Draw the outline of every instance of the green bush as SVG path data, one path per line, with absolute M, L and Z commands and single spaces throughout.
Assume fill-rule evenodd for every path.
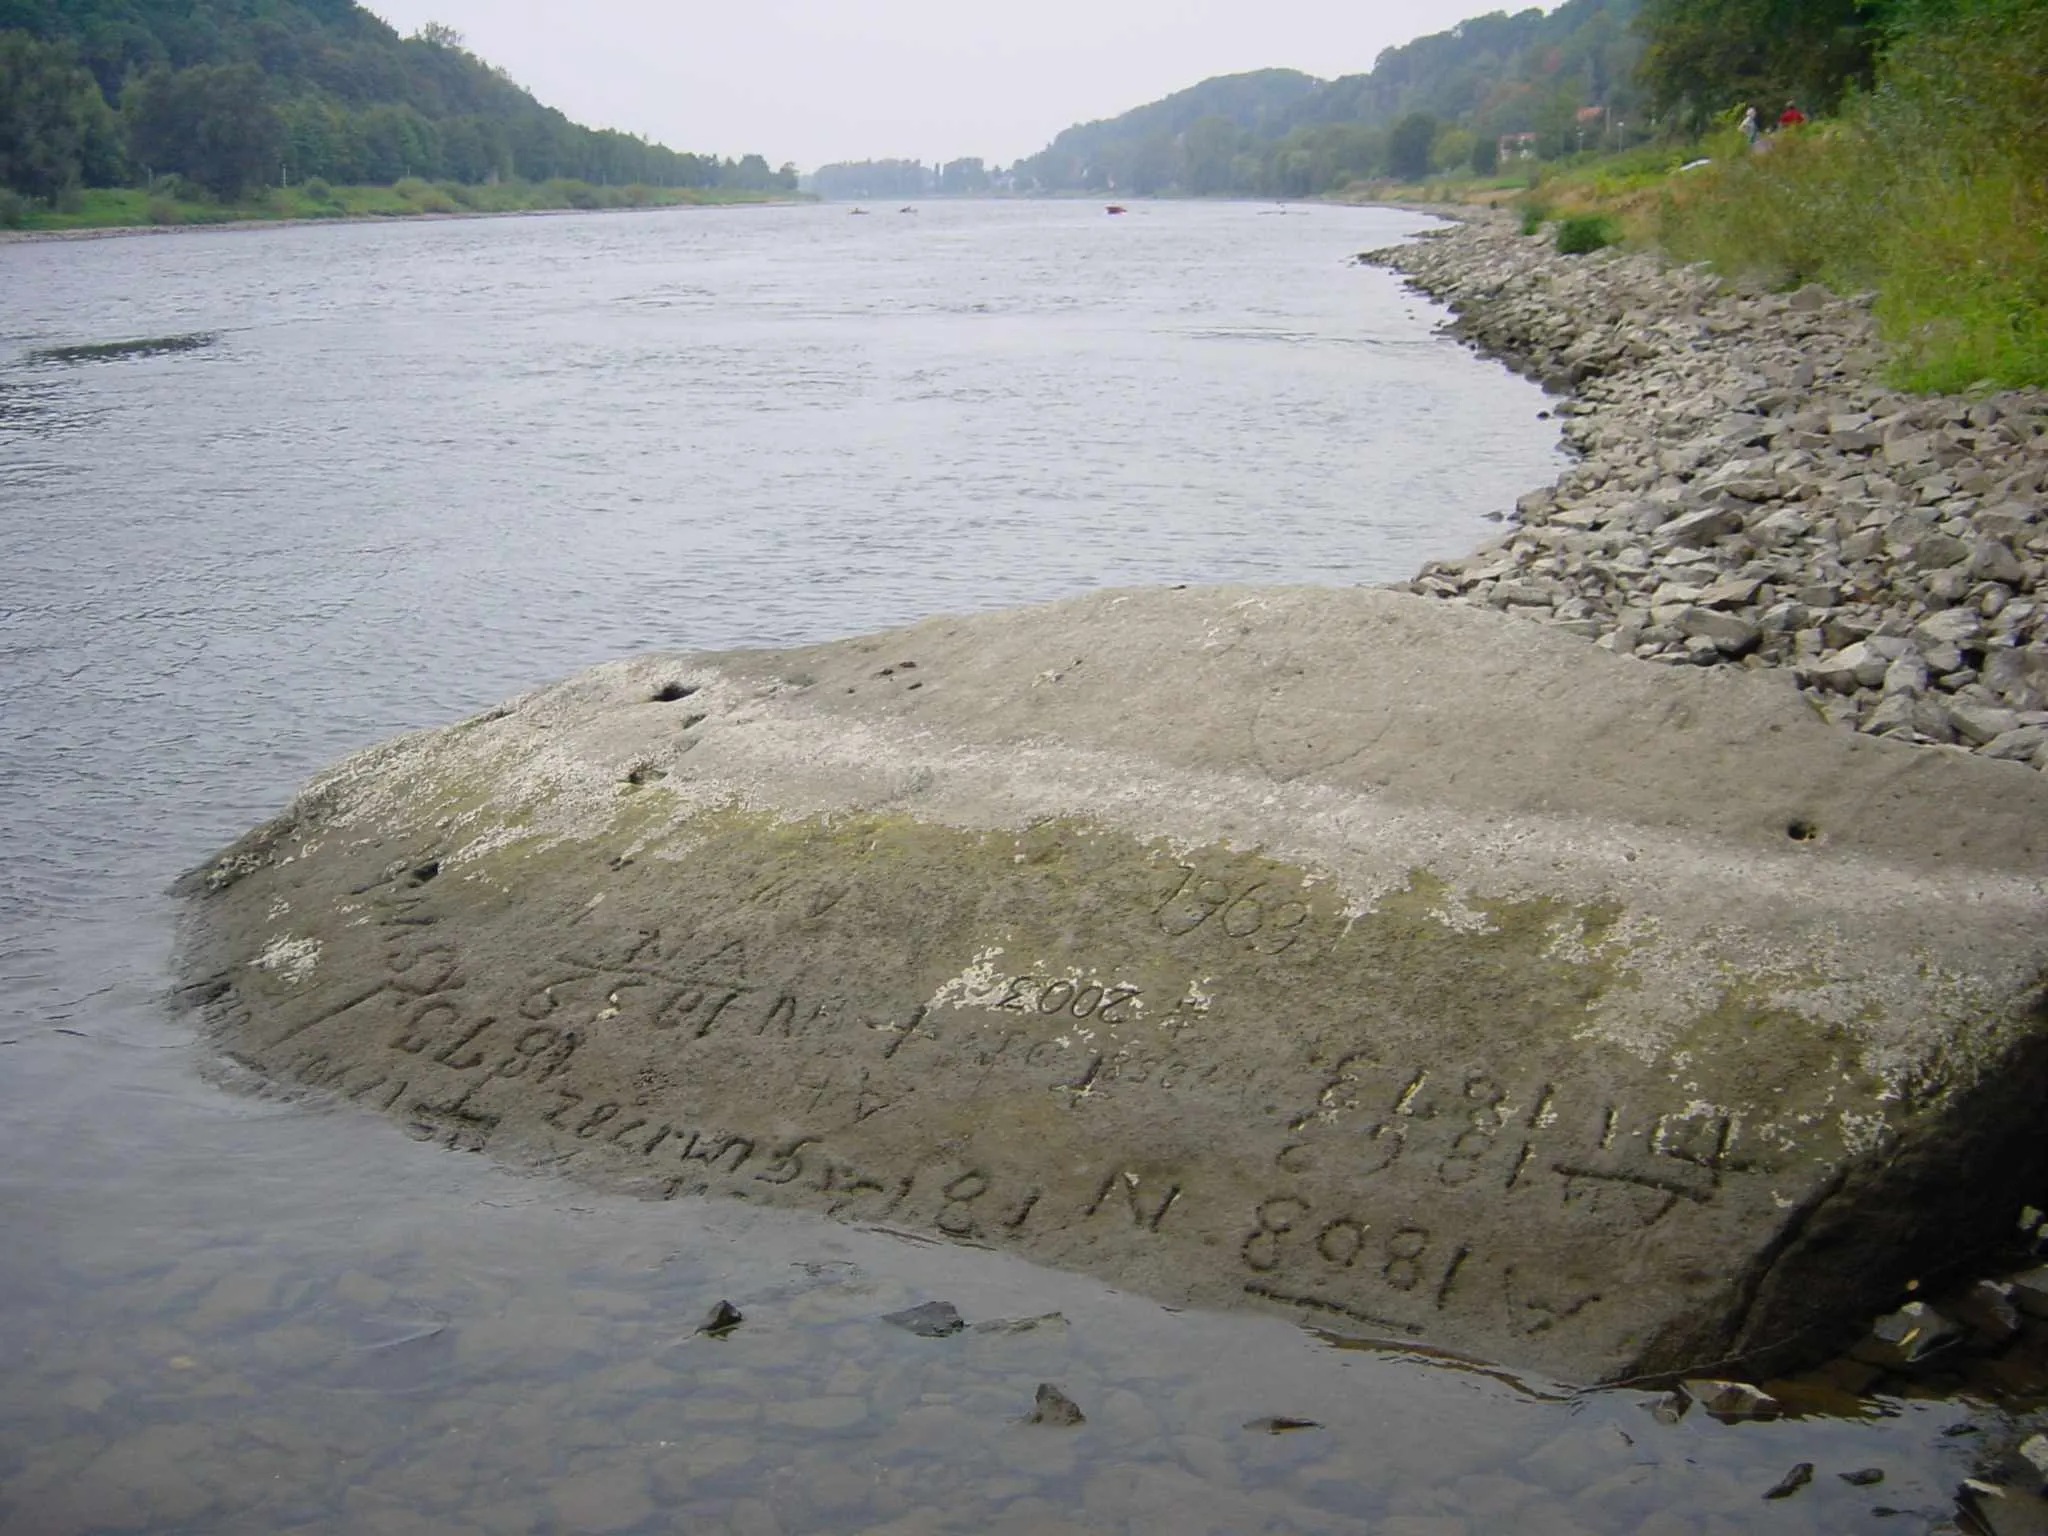
M 1986 380 L 2009 388 L 2048 385 L 2048 183 L 2042 178 L 2042 145 L 2048 124 L 2048 9 L 2031 0 L 1958 0 L 1892 42 L 1873 91 L 1848 103 L 1840 122 L 1777 134 L 1766 153 L 1720 155 L 1713 166 L 1688 174 L 1665 196 L 1659 239 L 1674 255 L 1778 287 L 1816 280 L 1839 292 L 1875 290 L 1877 317 L 1895 350 L 1894 381 L 1907 388 L 1954 391 Z
M 185 222 L 184 212 L 178 203 L 170 198 L 156 195 L 148 201 L 146 215 L 150 223 L 157 226 L 174 226 Z
M 10 189 L 0 188 L 0 228 L 20 228 L 26 221 L 29 210 L 28 199 Z
M 442 197 L 459 208 L 473 210 L 478 206 L 477 189 L 451 180 L 439 183 L 438 189 Z
M 318 176 L 307 179 L 299 188 L 305 197 L 315 202 L 330 203 L 335 200 L 334 190 L 327 180 Z
M 153 197 L 188 203 L 199 203 L 209 199 L 205 189 L 196 182 L 180 174 L 158 175 L 150 184 L 149 191 Z
M 1521 218 L 1520 231 L 1523 236 L 1539 235 L 1549 216 L 1549 210 L 1540 200 L 1529 198 L 1518 202 L 1515 207 Z
M 553 206 L 585 210 L 593 210 L 602 206 L 598 188 L 587 183 L 566 178 L 557 178 L 546 184 L 546 191 Z
M 1556 236 L 1556 249 L 1564 255 L 1579 255 L 1592 253 L 1618 243 L 1618 234 L 1613 223 L 1607 216 L 1599 214 L 1577 214 L 1559 220 Z

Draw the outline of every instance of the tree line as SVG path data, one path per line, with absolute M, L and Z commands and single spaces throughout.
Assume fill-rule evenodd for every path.
M 1965 8 L 1972 0 L 1567 0 L 1554 11 L 1493 12 L 1382 53 L 1370 72 L 1324 81 L 1286 69 L 1219 77 L 1112 119 L 1071 127 L 1012 172 L 1019 190 L 1304 197 L 1379 178 L 1411 180 L 1463 170 L 1495 175 L 1505 160 L 1553 161 L 1587 151 L 1623 148 L 1655 138 L 1693 135 L 1747 100 L 1776 109 L 1795 97 L 1811 112 L 1834 110 L 1846 94 L 1870 88 L 1886 40 Z
M 1072 127 L 1016 168 L 1019 181 L 1049 191 L 1187 192 L 1196 195 L 1305 196 L 1384 176 L 1414 177 L 1470 166 L 1492 172 L 1503 140 L 1511 155 L 1550 156 L 1636 142 L 1653 131 L 1637 69 L 1646 45 L 1632 26 L 1639 0 L 1567 0 L 1553 12 L 1493 13 L 1383 52 L 1370 72 L 1324 81 L 1290 70 L 1268 70 L 1211 80 L 1115 119 Z
M 991 168 L 979 157 L 966 157 L 927 166 L 916 160 L 894 159 L 831 163 L 820 167 L 811 180 L 811 189 L 821 197 L 838 200 L 915 198 L 930 196 L 974 196 L 1012 189 L 1010 177 L 999 167 Z
M 349 0 L 0 0 L 0 188 L 55 201 L 77 187 L 122 185 L 171 175 L 226 201 L 258 188 L 320 179 L 344 184 L 390 184 L 407 177 L 470 183 L 567 178 L 614 186 L 794 190 L 794 166 L 771 167 L 760 154 L 735 160 L 676 151 L 633 135 L 578 125 L 472 54 L 453 30 L 431 25 L 407 39 Z

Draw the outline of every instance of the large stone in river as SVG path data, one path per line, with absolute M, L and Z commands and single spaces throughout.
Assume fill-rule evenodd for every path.
M 1897 1301 L 1896 1287 L 2002 1234 L 2043 1173 L 2046 778 L 2024 767 L 1861 738 L 1823 724 L 1782 676 L 1650 667 L 1495 613 L 1370 590 L 1119 591 L 808 648 L 625 660 L 350 759 L 190 880 L 186 973 L 224 1050 L 265 1077 L 388 1110 L 417 1136 L 657 1196 L 730 1196 L 1014 1249 L 1179 1301 L 1276 1305 L 1339 1333 L 1439 1347 L 1585 1380 L 1807 1352 Z

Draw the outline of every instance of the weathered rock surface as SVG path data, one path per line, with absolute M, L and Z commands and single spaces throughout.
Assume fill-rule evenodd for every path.
M 2001 1236 L 2042 1173 L 2044 851 L 2048 781 L 2020 763 L 1922 751 L 1829 728 L 1780 673 L 1646 667 L 1539 624 L 1385 591 L 1213 589 L 1111 593 L 800 650 L 647 658 L 604 666 L 475 719 L 361 754 L 191 879 L 186 974 L 222 1046 L 257 1074 L 387 1110 L 418 1136 L 659 1196 L 712 1192 L 1008 1247 L 1177 1299 L 1271 1303 L 1346 1332 L 1431 1343 L 1587 1380 L 1806 1348 L 1890 1305 L 1896 1287 Z
M 1812 287 L 1790 295 L 1736 294 L 1711 275 L 1616 251 L 1575 259 L 1484 217 L 1432 239 L 1371 255 L 1458 311 L 1453 332 L 1572 397 L 1558 408 L 1577 463 L 1551 487 L 1521 497 L 1511 528 L 1470 556 L 1428 564 L 1408 589 L 1551 622 L 1617 652 L 1664 664 L 1789 669 L 1831 719 L 1867 733 L 2048 767 L 2048 397 L 2035 390 L 1968 399 L 1900 395 L 1878 381 L 1881 352 L 1867 308 Z

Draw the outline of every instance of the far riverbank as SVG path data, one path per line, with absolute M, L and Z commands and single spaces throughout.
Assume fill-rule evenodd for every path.
M 522 201 L 494 206 L 465 206 L 440 188 L 421 185 L 421 189 L 371 187 L 334 189 L 323 199 L 300 190 L 271 192 L 261 203 L 224 206 L 152 199 L 135 192 L 113 191 L 87 194 L 87 208 L 63 222 L 0 230 L 0 244 L 60 240 L 81 240 L 236 229 L 256 229 L 604 213 L 656 212 L 685 208 L 792 206 L 815 200 L 804 196 L 709 191 L 599 188 L 578 183 L 563 188 L 539 187 L 516 189 Z M 457 188 L 481 200 L 497 189 Z

